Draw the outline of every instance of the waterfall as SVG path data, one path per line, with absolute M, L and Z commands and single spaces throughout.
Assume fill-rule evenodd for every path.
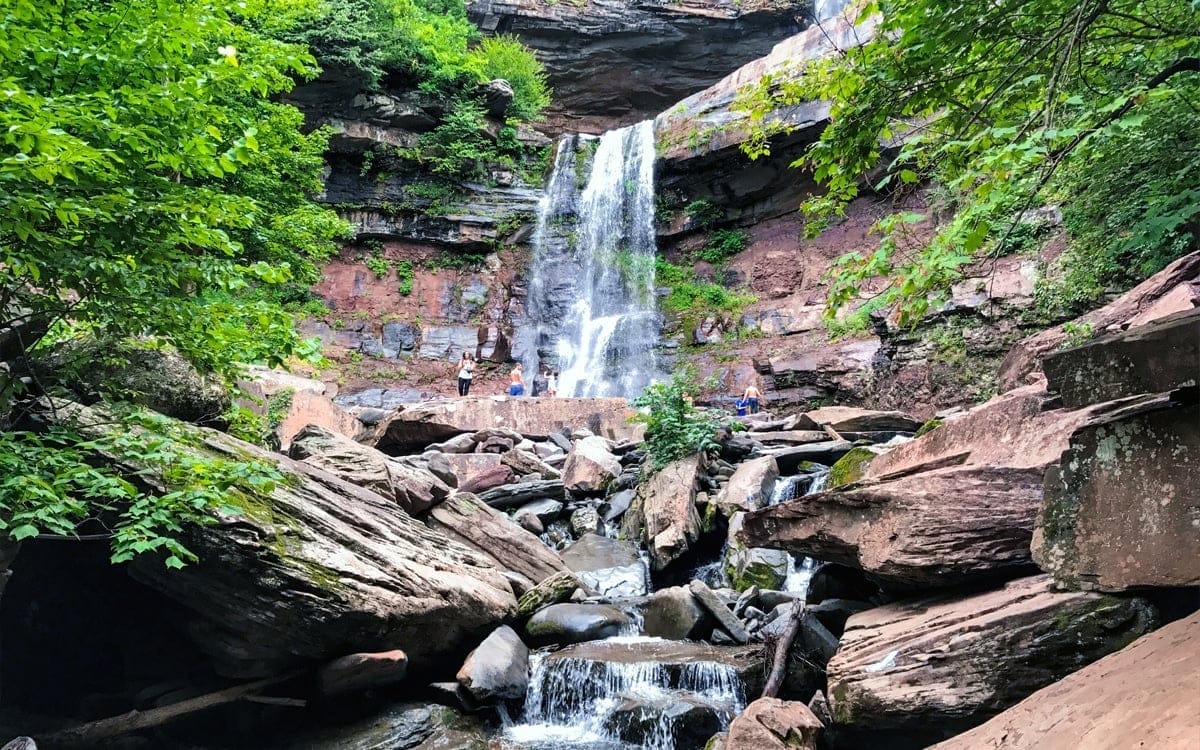
M 655 306 L 654 271 L 655 252 L 653 177 L 655 151 L 651 120 L 594 137 L 581 135 L 566 136 L 559 144 L 554 167 L 538 211 L 529 281 L 525 322 L 517 338 L 517 349 L 529 373 L 548 367 L 560 370 L 559 394 L 563 396 L 636 396 L 657 373 L 653 357 L 661 322 Z
M 736 671 L 731 665 L 705 661 L 671 666 L 653 661 L 626 662 L 577 658 L 550 659 L 543 652 L 531 655 L 531 676 L 522 721 L 506 728 L 506 738 L 522 748 L 645 748 L 649 750 L 674 750 L 678 745 L 675 737 L 677 712 L 669 709 L 674 705 L 697 706 L 714 713 L 722 729 L 746 706 L 745 689 Z M 643 638 L 621 640 L 657 641 Z
M 815 21 L 820 22 L 828 20 L 841 13 L 845 8 L 847 4 L 847 0 L 815 0 L 813 8 L 813 16 Z

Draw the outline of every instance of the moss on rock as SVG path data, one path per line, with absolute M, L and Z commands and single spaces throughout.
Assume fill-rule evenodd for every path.
M 830 470 L 827 488 L 832 489 L 859 481 L 865 473 L 868 467 L 878 454 L 870 448 L 863 446 L 853 448 L 835 463 Z

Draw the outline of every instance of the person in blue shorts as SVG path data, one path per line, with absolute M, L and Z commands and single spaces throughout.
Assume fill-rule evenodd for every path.
M 522 364 L 517 362 L 510 374 L 509 396 L 524 396 L 524 383 L 522 375 Z
M 748 386 L 743 394 L 742 399 L 745 403 L 748 410 L 749 414 L 757 414 L 759 411 L 760 400 L 762 396 L 761 392 L 754 383 Z

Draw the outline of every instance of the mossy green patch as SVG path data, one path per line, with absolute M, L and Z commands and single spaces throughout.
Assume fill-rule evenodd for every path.
M 827 487 L 832 489 L 859 481 L 865 473 L 868 467 L 878 454 L 866 446 L 859 446 L 853 448 L 831 466 Z

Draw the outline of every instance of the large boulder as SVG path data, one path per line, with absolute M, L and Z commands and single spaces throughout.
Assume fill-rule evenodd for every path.
M 572 604 L 565 603 L 551 605 L 536 612 L 525 625 L 526 633 L 534 644 L 568 644 L 602 639 L 618 635 L 632 624 L 631 618 L 620 610 L 611 606 L 595 604 Z
M 724 746 L 725 750 L 816 750 L 818 736 L 824 726 L 804 703 L 796 701 L 785 701 L 769 697 L 757 699 L 731 722 Z
M 1117 333 L 1044 357 L 1042 364 L 1047 380 L 1047 390 L 1059 395 L 1066 408 L 1076 409 L 1086 405 L 1147 393 L 1167 392 L 1187 385 L 1196 385 L 1200 376 L 1200 310 L 1189 310 L 1173 314 L 1130 330 Z
M 828 406 L 804 413 L 804 418 L 821 427 L 827 427 L 839 433 L 848 432 L 898 431 L 914 432 L 923 424 L 911 416 L 895 411 L 880 411 L 844 406 Z
M 837 651 L 827 668 L 832 714 L 836 723 L 865 730 L 906 729 L 936 734 L 958 731 L 987 719 L 1039 689 L 1101 657 L 1123 647 L 1155 627 L 1157 612 L 1144 600 L 1085 593 L 1054 593 L 1049 576 L 1037 576 L 1010 582 L 1001 589 L 963 598 L 934 597 L 875 608 L 850 616 Z
M 370 490 L 384 497 L 392 499 L 410 515 L 420 514 L 449 496 L 452 489 L 430 472 L 391 458 L 377 450 L 360 444 L 344 436 L 311 424 L 295 435 L 289 452 L 292 458 L 324 470 L 349 482 Z
M 698 640 L 711 630 L 713 621 L 707 610 L 702 607 L 688 588 L 678 586 L 661 589 L 654 593 L 646 607 L 644 614 L 643 631 L 647 636 L 678 640 Z
M 576 574 L 579 580 L 599 595 L 608 597 L 625 596 L 640 596 L 646 593 L 648 584 L 645 566 L 639 554 L 637 545 L 630 541 L 614 539 L 591 533 L 583 536 L 559 554 L 565 565 Z
M 567 456 L 562 473 L 563 483 L 567 491 L 577 494 L 602 494 L 608 486 L 621 472 L 620 460 L 609 451 L 607 441 L 597 436 L 589 436 L 575 442 Z
M 652 569 L 661 571 L 690 550 L 699 538 L 701 530 L 700 519 L 695 506 L 697 476 L 701 457 L 695 455 L 669 464 L 638 487 L 636 502 L 639 514 L 626 514 L 627 526 L 632 525 L 631 515 L 636 515 L 641 524 L 641 532 L 648 548 Z
M 1200 672 L 1200 614 L 1194 614 L 1135 640 L 1132 644 L 1036 692 L 979 727 L 934 746 L 936 750 L 1121 750 L 1132 748 L 1193 748 L 1200 737 L 1200 712 L 1196 711 L 1195 678 Z
M 402 681 L 407 674 L 408 658 L 402 650 L 392 650 L 386 652 L 353 654 L 338 658 L 324 665 L 318 670 L 317 679 L 318 690 L 322 695 L 331 696 L 394 684 Z
M 740 463 L 729 480 L 716 496 L 717 506 L 727 515 L 731 516 L 734 512 L 760 508 L 768 504 L 775 484 L 779 477 L 779 469 L 775 457 L 765 456 Z
M 1200 532 L 1196 529 L 1200 513 L 1200 404 L 1180 405 L 1165 396 L 1095 418 L 1072 434 L 1069 448 L 1063 455 L 1062 466 L 1047 473 L 1045 499 L 1032 540 L 1032 558 L 1064 587 L 1113 592 L 1148 587 L 1200 586 Z M 1195 362 L 1191 371 L 1200 374 L 1200 362 Z
M 318 469 L 262 450 L 218 432 L 178 424 L 187 441 L 176 441 L 175 449 L 198 461 L 255 461 L 283 475 L 283 481 L 241 487 L 228 504 L 211 510 L 211 525 L 186 525 L 179 538 L 199 559 L 178 571 L 164 566 L 160 557 L 145 555 L 135 559 L 130 569 L 135 578 L 194 612 L 189 632 L 224 675 L 241 678 L 270 675 L 293 666 L 328 660 L 352 652 L 375 652 L 401 648 L 415 666 L 428 665 L 461 650 L 516 612 L 516 601 L 506 580 L 489 559 L 398 511 L 394 502 Z M 47 403 L 31 416 L 46 422 L 67 423 L 87 438 L 100 437 L 113 421 L 110 415 L 70 402 Z M 152 493 L 166 492 L 159 475 L 128 455 L 106 454 L 100 460 L 133 473 Z
M 1042 499 L 1042 469 L 967 465 L 920 473 L 889 481 L 864 482 L 847 491 L 820 492 L 747 514 L 736 539 L 748 547 L 767 547 L 861 568 L 892 588 L 939 587 L 1018 573 L 1031 566 L 1029 547 L 1035 518 Z
M 237 383 L 241 393 L 236 403 L 264 417 L 280 450 L 287 451 L 294 436 L 309 425 L 316 425 L 349 438 L 356 438 L 364 429 L 363 423 L 351 413 L 332 401 L 333 392 L 324 382 L 265 367 L 248 367 L 244 378 Z
M 1168 315 L 1200 307 L 1200 252 L 1195 252 L 1176 260 L 1167 267 L 1109 304 L 1072 321 L 1074 331 L 1091 331 L 1098 334 L 1111 328 L 1132 329 Z M 1045 357 L 1063 348 L 1071 337 L 1065 326 L 1048 329 L 1018 342 L 1011 350 L 1001 366 L 998 377 L 1001 390 L 1005 391 L 1037 381 Z
M 555 553 L 547 548 L 538 537 L 522 528 L 504 513 L 492 508 L 473 495 L 461 492 L 430 510 L 427 520 L 431 528 L 493 562 L 497 570 L 515 572 L 535 585 L 555 574 L 567 571 L 566 567 Z
M 491 428 L 502 427 L 534 440 L 542 440 L 564 428 L 573 429 L 584 425 L 594 434 L 614 440 L 640 440 L 645 426 L 628 422 L 631 411 L 626 400 L 617 398 L 584 399 L 566 398 L 513 398 L 502 396 L 473 396 L 453 400 L 428 402 L 402 408 L 380 423 L 365 441 L 390 454 L 404 454 L 463 433 L 474 433 Z
M 511 627 L 505 625 L 496 629 L 475 649 L 468 656 L 457 674 L 456 679 L 465 691 L 476 701 L 483 702 L 499 699 L 519 699 L 525 696 L 529 678 L 529 650 Z

